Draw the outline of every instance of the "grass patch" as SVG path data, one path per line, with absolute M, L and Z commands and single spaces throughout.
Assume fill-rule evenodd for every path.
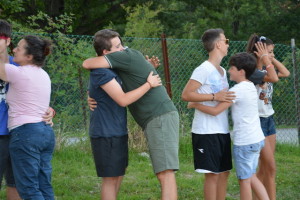
M 89 140 L 80 140 L 79 143 L 69 146 L 65 145 L 56 150 L 52 161 L 53 167 L 53 185 L 57 200 L 91 200 L 100 199 L 100 189 L 101 179 L 97 177 L 91 151 Z M 159 200 L 160 196 L 160 187 L 156 178 L 153 173 L 151 164 L 148 157 L 141 153 L 145 151 L 144 149 L 137 150 L 130 149 L 130 157 L 129 166 L 123 181 L 119 195 L 119 200 Z M 277 174 L 277 198 L 283 200 L 300 199 L 299 187 L 300 183 L 300 148 L 297 146 L 292 146 L 284 144 L 278 144 L 276 148 Z M 178 189 L 178 195 L 179 199 L 188 200 L 199 200 L 203 199 L 203 180 L 204 176 L 195 172 L 193 166 L 193 160 L 190 135 L 180 137 L 180 170 L 176 174 Z M 239 186 L 233 169 L 229 179 L 227 195 L 226 200 L 232 200 L 239 199 Z M 5 193 L 3 187 L 0 193 L 0 199 L 5 199 Z

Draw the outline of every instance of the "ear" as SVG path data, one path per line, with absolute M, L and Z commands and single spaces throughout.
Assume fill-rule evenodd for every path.
M 9 46 L 11 42 L 11 38 L 8 38 L 6 41 L 6 46 L 8 47 Z
M 33 60 L 33 55 L 26 55 L 27 60 L 30 62 Z
M 111 51 L 109 51 L 105 49 L 103 51 L 103 55 L 105 55 L 109 53 Z
M 215 48 L 219 49 L 221 47 L 219 41 L 216 41 L 215 44 Z
M 246 76 L 246 73 L 244 69 L 240 69 L 242 70 L 239 70 L 240 75 L 245 76 Z

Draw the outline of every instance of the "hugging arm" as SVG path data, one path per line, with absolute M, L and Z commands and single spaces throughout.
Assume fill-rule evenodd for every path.
M 82 64 L 83 68 L 88 69 L 105 68 L 110 68 L 110 66 L 108 62 L 104 56 L 97 56 L 99 57 L 95 57 L 89 58 L 85 60 L 84 60 Z
M 123 91 L 119 83 L 114 79 L 100 87 L 118 104 L 123 107 L 124 107 L 136 101 L 140 98 L 153 87 L 161 86 L 161 80 L 159 76 L 160 75 L 153 75 L 153 72 L 151 71 L 147 79 L 147 82 L 140 86 L 140 87 L 126 93 Z
M 230 102 L 222 102 L 218 104 L 218 105 L 214 107 L 208 106 L 201 104 L 200 104 L 196 102 L 189 102 L 188 104 L 188 108 L 193 108 L 197 109 L 202 112 L 207 114 L 215 116 L 219 114 L 231 106 L 232 103 Z
M 195 80 L 191 79 L 190 79 L 186 85 L 182 93 L 182 95 L 181 97 L 183 101 L 195 102 L 210 101 L 218 101 L 231 102 L 235 97 L 234 92 L 222 90 L 220 92 L 212 94 L 202 94 L 197 92 L 197 89 L 201 87 L 202 84 Z
M 123 91 L 119 83 L 114 79 L 103 85 L 101 87 L 117 104 L 123 107 L 124 107 L 136 101 L 152 88 L 157 87 L 162 85 L 159 75 L 153 75 L 153 74 L 152 70 L 148 76 L 147 81 L 142 85 L 140 87 L 126 93 Z M 90 110 L 94 111 L 94 110 L 97 106 L 97 102 L 92 98 L 88 96 L 88 103 Z
M 50 107 L 49 107 L 46 112 L 43 116 L 43 121 L 47 123 L 45 124 L 51 124 L 49 125 L 53 126 L 53 122 L 52 120 L 56 113 L 54 109 Z

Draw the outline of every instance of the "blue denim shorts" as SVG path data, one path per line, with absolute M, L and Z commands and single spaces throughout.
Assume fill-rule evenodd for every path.
M 247 179 L 251 177 L 252 177 L 252 175 L 256 173 L 256 169 L 258 164 L 259 157 L 261 149 L 264 147 L 264 140 L 261 141 L 257 143 L 246 145 L 240 145 L 242 146 L 234 145 L 233 148 L 233 154 L 236 171 L 237 178 L 240 180 L 241 179 Z
M 6 185 L 9 187 L 15 187 L 15 183 L 13 174 L 12 169 L 11 161 L 9 151 L 9 139 L 10 139 L 9 135 L 0 135 L 0 189 L 3 177 L 4 176 L 6 181 Z
M 267 117 L 260 117 L 260 121 L 262 130 L 265 136 L 266 137 L 271 135 L 276 134 L 275 122 L 272 114 L 271 116 Z

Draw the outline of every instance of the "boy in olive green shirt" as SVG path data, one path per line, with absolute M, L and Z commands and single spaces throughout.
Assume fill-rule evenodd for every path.
M 163 86 L 158 86 L 160 87 L 153 88 L 137 101 L 129 105 L 129 109 L 136 122 L 142 127 L 146 135 L 151 159 L 154 171 L 161 185 L 161 200 L 168 199 L 173 200 L 177 199 L 177 188 L 174 170 L 179 170 L 179 164 L 178 154 L 179 144 L 179 116 L 177 110 Z M 156 72 L 154 68 L 144 57 L 139 51 L 133 49 L 127 48 L 124 51 L 121 47 L 119 51 L 109 53 L 104 56 L 100 56 L 88 59 L 83 62 L 83 67 L 87 69 L 104 68 L 109 68 L 116 69 L 122 81 L 124 91 L 127 92 L 137 88 L 145 83 L 150 72 L 152 71 Z M 117 33 L 107 29 L 99 31 L 95 35 L 96 37 L 98 33 L 103 36 Z M 121 45 L 121 37 L 116 38 L 119 39 Z M 98 51 L 103 51 L 100 47 Z

